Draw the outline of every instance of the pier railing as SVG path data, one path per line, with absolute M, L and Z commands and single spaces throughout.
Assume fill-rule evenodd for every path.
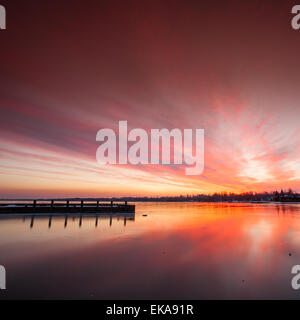
M 47 200 L 13 201 L 8 201 L 0 200 L 0 214 L 7 213 L 73 213 L 125 213 L 123 212 L 134 213 L 135 211 L 135 205 L 130 205 L 125 201 L 121 203 L 114 201 L 110 201 L 110 203 L 104 203 L 99 201 L 77 200 Z

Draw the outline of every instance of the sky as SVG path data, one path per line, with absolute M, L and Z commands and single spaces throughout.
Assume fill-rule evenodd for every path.
M 0 4 L 6 7 L 7 30 L 0 30 L 0 198 L 67 197 L 152 196 L 226 192 L 269 191 L 291 188 L 300 192 L 300 164 L 299 160 L 300 142 L 299 124 L 300 52 L 300 31 L 293 30 L 291 26 L 293 1 L 255 0 L 248 1 L 228 0 L 219 1 L 159 0 L 146 1 L 52 0 L 34 1 L 0 0 Z M 127 120 L 129 130 L 134 128 L 153 129 L 205 129 L 205 167 L 201 176 L 186 176 L 184 165 L 107 165 L 101 168 L 96 162 L 96 151 L 100 144 L 96 140 L 97 131 L 104 128 L 117 129 L 120 120 Z

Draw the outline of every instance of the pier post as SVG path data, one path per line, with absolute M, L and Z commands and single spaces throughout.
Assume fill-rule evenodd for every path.
M 82 215 L 80 215 L 79 223 L 79 227 L 83 226 L 82 225 Z
M 54 204 L 54 200 L 51 200 L 51 208 L 53 208 Z
M 69 208 L 69 200 L 67 200 L 66 203 L 66 207 Z
M 112 216 L 110 216 L 110 228 L 112 225 Z
M 95 227 L 99 226 L 98 225 L 98 215 L 96 215 Z
M 49 221 L 48 226 L 49 230 L 51 228 L 52 220 L 52 216 L 49 216 Z
M 99 208 L 99 201 L 97 201 L 97 208 Z
M 67 227 L 68 217 L 66 214 L 65 219 L 64 228 L 66 228 Z
M 113 206 L 113 201 L 111 201 L 111 206 Z
M 81 200 L 81 208 L 83 208 L 84 202 L 85 201 Z
M 33 201 L 33 207 L 36 208 L 36 202 L 38 201 L 34 200 Z
M 127 205 L 127 203 L 129 202 L 125 201 L 125 205 Z

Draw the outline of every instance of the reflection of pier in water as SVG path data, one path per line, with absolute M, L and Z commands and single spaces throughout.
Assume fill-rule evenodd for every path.
M 72 221 L 76 221 L 76 217 L 78 220 L 78 224 L 79 228 L 81 228 L 83 224 L 83 222 L 85 218 L 90 221 L 90 220 L 94 218 L 95 223 L 94 224 L 96 229 L 101 222 L 101 221 L 106 220 L 110 221 L 108 222 L 109 226 L 111 227 L 113 223 L 113 219 L 114 220 L 120 221 L 122 218 L 124 227 L 127 225 L 127 221 L 135 222 L 135 214 L 118 214 L 102 215 L 104 214 L 92 216 L 90 215 L 71 215 L 71 217 L 68 213 L 68 215 L 48 215 L 50 216 L 45 215 L 41 216 L 42 215 L 24 215 L 23 218 L 23 222 L 25 222 L 29 217 L 30 221 L 30 228 L 34 228 L 34 224 L 37 219 L 40 220 L 47 219 L 48 221 L 48 228 L 50 229 L 52 226 L 52 219 L 55 218 L 64 218 L 63 222 L 64 226 L 64 228 L 67 228 L 69 219 L 72 219 Z

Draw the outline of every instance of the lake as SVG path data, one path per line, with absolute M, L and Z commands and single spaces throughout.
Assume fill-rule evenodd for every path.
M 291 270 L 294 265 L 300 264 L 300 204 L 280 204 L 270 203 L 262 204 L 240 203 L 136 203 L 136 215 L 131 215 L 88 217 L 41 217 L 0 217 L 0 264 L 6 268 L 7 278 L 7 290 L 0 290 L 0 299 L 17 298 L 58 299 L 237 299 L 300 299 L 300 292 L 291 288 Z

